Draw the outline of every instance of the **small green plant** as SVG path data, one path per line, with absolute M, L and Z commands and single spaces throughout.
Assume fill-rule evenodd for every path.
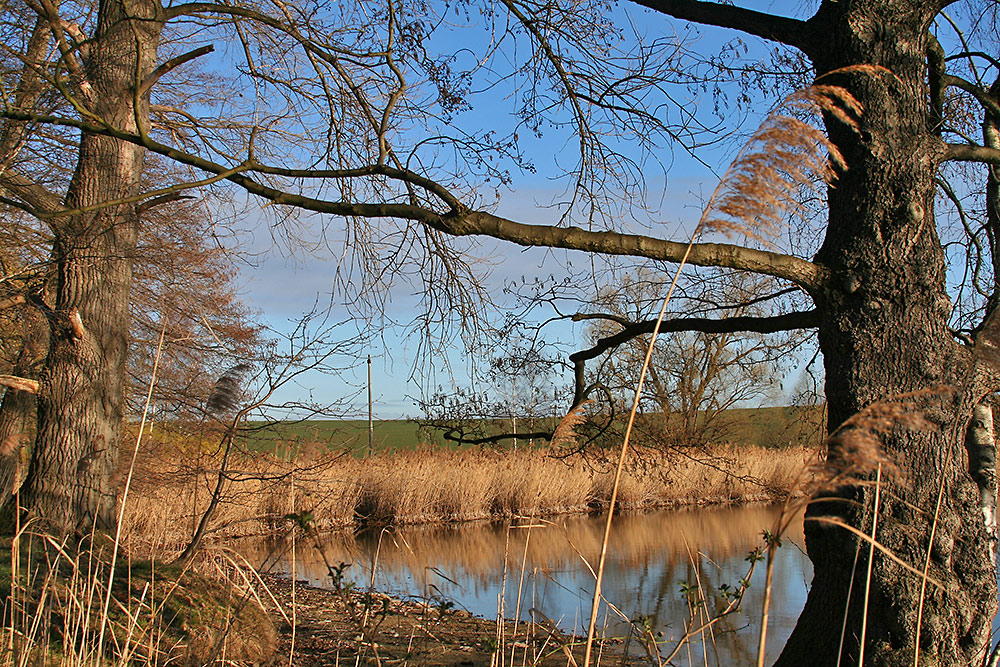
M 440 619 L 446 615 L 454 610 L 455 604 L 453 600 L 439 596 L 434 596 L 429 601 L 437 612 Z
M 776 534 L 769 530 L 766 529 L 762 531 L 762 537 L 768 550 L 782 547 L 782 542 L 780 534 Z
M 302 511 L 302 512 L 286 514 L 284 518 L 305 533 L 309 534 L 314 527 L 314 522 L 315 520 L 312 511 Z
M 697 582 L 693 583 L 692 582 L 682 581 L 680 584 L 680 592 L 687 602 L 691 610 L 696 610 L 702 605 L 702 601 L 700 593 L 700 588 Z
M 346 562 L 339 562 L 335 565 L 327 564 L 328 576 L 330 577 L 332 586 L 335 591 L 343 594 L 347 594 L 354 590 L 355 586 L 355 582 L 345 580 L 345 571 L 352 566 L 352 563 Z

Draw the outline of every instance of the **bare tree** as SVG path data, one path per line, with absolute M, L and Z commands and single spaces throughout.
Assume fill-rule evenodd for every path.
M 135 278 L 130 301 L 131 312 L 126 392 L 129 413 L 133 418 L 143 410 L 154 360 L 158 366 L 157 381 L 151 398 L 160 415 L 168 414 L 173 418 L 203 418 L 205 399 L 211 387 L 213 374 L 241 360 L 257 358 L 264 343 L 262 330 L 236 294 L 234 257 L 213 236 L 205 233 L 207 215 L 202 202 L 173 200 L 144 211 L 144 222 L 136 249 Z M 10 251 L 21 255 L 21 262 L 7 261 L 5 277 L 17 279 L 6 289 L 10 303 L 3 313 L 13 319 L 2 327 L 11 348 L 7 370 L 13 376 L 37 382 L 45 362 L 48 334 L 44 314 L 48 301 L 46 293 L 51 276 L 43 252 L 51 240 L 40 233 L 28 236 L 13 233 L 20 221 L 16 211 L 5 211 Z M 36 408 L 35 393 L 7 389 L 0 406 L 0 506 L 8 498 L 33 434 Z M 157 345 L 162 333 L 163 346 Z
M 982 660 L 996 603 L 995 566 L 962 436 L 975 404 L 997 388 L 995 365 L 983 342 L 995 333 L 987 317 L 953 337 L 943 233 L 934 214 L 939 174 L 952 161 L 980 165 L 985 207 L 996 207 L 997 125 L 996 4 L 953 3 L 957 33 L 943 3 L 924 0 L 825 0 L 805 19 L 694 0 L 640 0 L 621 9 L 597 0 L 566 5 L 520 0 L 436 8 L 425 3 L 234 3 L 109 0 L 95 5 L 45 2 L 8 3 L 4 11 L 3 201 L 39 219 L 53 237 L 49 350 L 39 394 L 38 437 L 21 497 L 58 532 L 108 523 L 114 499 L 110 482 L 123 415 L 129 289 L 143 203 L 193 187 L 232 185 L 282 210 L 310 210 L 343 222 L 339 235 L 353 252 L 340 268 L 340 286 L 372 311 L 394 283 L 426 276 L 427 322 L 467 319 L 481 311 L 470 237 L 485 236 L 523 246 L 538 246 L 760 273 L 802 291 L 815 307 L 764 319 L 681 322 L 667 326 L 723 332 L 816 328 L 826 367 L 826 390 L 831 426 L 888 397 L 922 391 L 937 402 L 929 412 L 935 428 L 887 430 L 881 446 L 905 475 L 878 496 L 862 484 L 810 508 L 810 519 L 831 514 L 864 535 L 879 513 L 877 540 L 899 560 L 931 571 L 938 589 L 878 553 L 866 583 L 867 549 L 858 559 L 857 533 L 810 520 L 806 541 L 816 571 L 807 604 L 779 664 L 813 664 L 913 662 L 917 650 L 927 664 L 968 664 Z M 772 60 L 792 67 L 787 81 L 814 81 L 808 99 L 820 105 L 825 137 L 842 157 L 815 253 L 708 240 L 689 245 L 631 225 L 643 205 L 647 172 L 670 162 L 670 150 L 693 151 L 706 141 L 721 140 L 717 119 L 753 99 L 737 86 L 742 77 L 767 84 Z M 559 155 L 567 188 L 558 223 L 521 222 L 499 216 L 489 207 L 485 186 L 510 182 L 510 170 L 532 168 L 521 143 L 546 132 L 572 134 L 574 153 Z M 779 186 L 817 138 L 803 123 L 775 121 L 756 162 L 743 164 L 722 219 L 757 231 L 787 189 Z M 688 25 L 712 26 L 777 46 L 777 58 L 742 65 L 737 48 L 705 53 L 684 35 Z M 145 190 L 139 177 L 145 154 L 154 152 L 190 169 L 189 181 Z M 53 150 L 75 152 L 72 169 L 48 171 L 32 166 Z M 498 100 L 514 103 L 512 116 L 482 118 L 465 110 L 494 111 Z M 694 98 L 717 90 L 721 111 L 698 109 Z M 955 116 L 957 98 L 976 111 L 972 119 Z M 832 440 L 831 460 L 843 460 L 843 440 Z M 192 104 L 191 86 L 211 93 Z M 964 130 L 972 122 L 986 128 L 976 136 Z
M 672 323 L 685 322 L 681 330 L 660 336 L 654 351 L 640 403 L 637 444 L 653 447 L 696 446 L 733 437 L 721 416 L 728 410 L 746 403 L 760 404 L 779 397 L 783 375 L 795 361 L 794 352 L 807 338 L 804 331 L 779 331 L 774 334 L 697 331 L 694 320 L 707 318 L 768 318 L 786 294 L 775 288 L 772 280 L 760 280 L 741 274 L 696 276 L 674 301 L 670 316 Z M 669 286 L 642 271 L 602 290 L 591 310 L 574 313 L 571 319 L 589 323 L 589 347 L 571 355 L 578 368 L 591 361 L 589 372 L 584 373 L 586 395 L 593 396 L 596 387 L 604 387 L 618 406 L 613 412 L 628 414 L 661 296 Z M 614 429 L 617 439 L 620 443 L 621 429 Z

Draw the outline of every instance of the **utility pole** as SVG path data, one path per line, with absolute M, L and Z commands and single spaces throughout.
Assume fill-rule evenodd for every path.
M 516 413 L 517 409 L 516 396 L 516 376 L 512 377 L 511 404 L 511 413 L 513 437 L 513 450 L 517 450 L 518 443 L 517 442 L 517 426 Z
M 373 413 L 372 390 L 371 365 L 371 358 L 369 354 L 367 358 L 368 380 L 368 412 L 369 430 L 368 453 L 368 457 L 371 457 L 373 453 L 373 432 Z

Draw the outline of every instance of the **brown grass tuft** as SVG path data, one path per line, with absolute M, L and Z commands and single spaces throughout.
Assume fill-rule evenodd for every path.
M 573 408 L 562 418 L 553 433 L 550 443 L 553 448 L 572 446 L 576 445 L 577 434 L 575 429 L 587 419 L 585 412 L 586 406 L 592 403 L 592 400 L 586 400 Z

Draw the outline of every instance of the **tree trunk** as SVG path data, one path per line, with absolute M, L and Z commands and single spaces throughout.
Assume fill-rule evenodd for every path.
M 35 418 L 36 396 L 29 392 L 7 389 L 0 404 L 0 509 L 8 501 L 19 479 L 23 451 L 32 434 L 30 427 L 31 420 Z M 22 346 L 12 370 L 13 375 L 21 377 L 36 377 L 39 365 L 43 359 L 47 332 L 45 320 L 38 311 L 28 311 L 23 319 L 21 328 Z
M 77 212 L 52 222 L 55 239 L 52 257 L 56 270 L 53 310 L 50 314 L 50 345 L 38 401 L 38 430 L 27 477 L 22 488 L 22 500 L 31 513 L 41 518 L 48 529 L 58 534 L 112 527 L 115 507 L 115 484 L 113 478 L 124 417 L 124 379 L 129 320 L 128 303 L 138 226 L 134 203 L 105 204 L 137 194 L 144 151 L 135 145 L 100 136 L 82 134 L 77 167 L 66 196 L 66 205 Z M 90 42 L 81 94 L 88 96 L 87 105 L 100 120 L 130 132 L 137 132 L 137 120 L 148 124 L 148 94 L 133 104 L 135 86 L 153 70 L 161 27 L 159 5 L 149 0 L 101 0 L 95 38 Z
M 989 641 L 990 623 L 996 609 L 996 578 L 976 484 L 970 475 L 962 436 L 972 408 L 963 391 L 972 356 L 951 337 L 948 328 L 950 305 L 945 289 L 945 261 L 933 218 L 934 180 L 941 144 L 931 132 L 925 66 L 926 29 L 938 7 L 915 1 L 905 15 L 892 0 L 847 0 L 822 6 L 829 42 L 814 62 L 825 83 L 844 85 L 865 107 L 857 135 L 832 118 L 826 119 L 830 135 L 845 155 L 849 168 L 829 193 L 829 230 L 817 260 L 831 269 L 834 284 L 816 298 L 822 314 L 819 337 L 825 360 L 829 423 L 833 429 L 864 408 L 907 392 L 922 392 L 908 399 L 910 416 L 920 413 L 934 428 L 906 428 L 907 416 L 880 438 L 885 455 L 898 466 L 900 476 L 882 480 L 876 540 L 902 560 L 922 572 L 932 533 L 929 574 L 946 590 L 928 584 L 922 594 L 921 579 L 875 551 L 870 586 L 867 582 L 869 544 L 847 531 L 816 519 L 832 515 L 869 534 L 873 526 L 875 488 L 861 485 L 832 490 L 829 501 L 813 502 L 806 514 L 806 545 L 816 573 L 804 609 L 777 665 L 858 665 L 864 625 L 864 665 L 913 665 L 919 609 L 923 608 L 919 641 L 920 665 L 979 665 Z M 829 461 L 856 459 L 843 439 L 831 440 Z M 879 69 L 843 71 L 855 65 L 876 65 Z

